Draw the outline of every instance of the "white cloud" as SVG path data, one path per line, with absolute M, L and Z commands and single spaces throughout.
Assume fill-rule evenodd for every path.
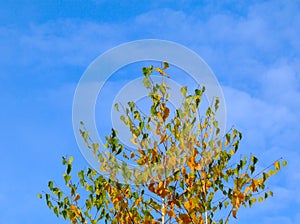
M 58 21 L 55 21 L 43 24 L 32 25 L 27 34 L 22 36 L 20 40 L 23 49 L 29 50 L 23 54 L 23 63 L 39 63 L 40 65 L 53 66 L 67 66 L 65 65 L 80 66 L 86 65 L 102 52 L 122 41 L 123 37 L 121 33 L 120 27 L 113 24 L 100 24 L 96 23 L 70 20 L 62 20 Z M 29 58 L 26 57 L 27 54 L 31 54 Z

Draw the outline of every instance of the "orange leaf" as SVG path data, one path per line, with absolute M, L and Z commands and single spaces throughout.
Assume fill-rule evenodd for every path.
M 168 213 L 168 216 L 173 217 L 175 217 L 175 214 L 173 209 L 171 210 L 170 210 L 166 213 Z
M 237 214 L 237 210 L 233 209 L 235 210 L 232 210 L 232 216 L 236 219 L 237 219 L 236 214 Z
M 186 168 L 184 167 L 182 167 L 182 172 L 181 170 L 183 177 L 186 173 Z
M 163 118 L 164 122 L 168 117 L 170 112 L 169 108 L 166 107 L 164 110 L 164 114 Z
M 208 138 L 208 133 L 206 131 L 204 134 L 204 138 Z
M 189 201 L 187 201 L 184 203 L 184 207 L 187 208 L 185 209 L 189 211 L 191 206 L 190 205 Z
M 202 169 L 202 165 L 201 167 L 200 163 L 197 163 L 195 167 L 196 171 L 197 169 L 198 171 Z
M 80 199 L 80 195 L 78 194 L 77 193 L 74 199 L 74 202 Z
M 186 214 L 179 214 L 180 221 L 181 219 L 183 222 L 184 223 L 190 223 L 191 221 L 190 217 Z
M 130 158 L 132 158 L 136 155 L 135 154 L 134 152 L 131 152 Z
M 157 113 L 157 117 L 161 120 L 163 120 L 162 114 L 159 112 Z

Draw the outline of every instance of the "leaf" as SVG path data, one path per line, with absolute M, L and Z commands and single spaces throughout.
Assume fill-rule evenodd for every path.
M 160 73 L 160 74 L 164 76 L 169 77 L 166 72 L 165 72 L 160 68 L 156 68 L 155 70 Z
M 232 211 L 232 216 L 236 219 L 237 219 L 237 215 L 236 217 L 237 213 L 237 211 L 238 210 L 234 209 Z
M 274 164 L 276 170 L 280 170 L 280 162 L 278 161 L 277 160 Z
M 64 174 L 63 176 L 65 181 L 65 185 L 66 184 L 70 181 L 71 177 L 70 175 Z
M 119 112 L 119 104 L 117 102 L 114 106 L 115 110 Z
M 148 67 L 150 68 L 144 67 L 143 66 L 142 71 L 145 77 L 148 78 L 152 72 L 153 70 L 153 66 Z
M 206 131 L 204 134 L 204 138 L 208 139 L 206 138 L 208 138 L 208 133 Z
M 37 197 L 41 199 L 42 199 L 42 194 L 38 193 L 40 194 L 37 194 Z
M 149 79 L 148 78 L 144 78 L 143 81 L 144 86 L 148 89 L 151 87 L 151 83 Z
M 249 169 L 251 173 L 252 174 L 253 174 L 255 170 L 255 166 L 254 165 L 250 165 L 249 168 Z
M 254 166 L 258 161 L 258 160 L 254 155 L 253 157 L 252 155 L 251 160 L 253 163 Z
M 53 209 L 53 211 L 58 218 L 59 213 L 59 209 L 56 205 Z
M 185 97 L 187 92 L 187 86 L 182 86 L 184 87 L 181 87 L 180 91 L 183 96 Z
M 209 106 L 206 111 L 206 116 L 209 117 L 210 117 L 210 116 L 212 112 L 211 108 Z
M 70 174 L 70 173 L 72 169 L 72 165 L 70 164 L 68 164 L 67 167 L 66 173 L 69 174 Z
M 180 221 L 181 219 L 183 222 L 184 223 L 191 223 L 191 219 L 190 219 L 189 215 L 185 214 L 179 214 Z
M 169 108 L 166 107 L 164 110 L 163 121 L 167 121 L 166 120 L 168 117 L 170 112 Z
M 49 181 L 48 184 L 49 189 L 52 190 L 53 188 L 53 182 L 51 181 Z
M 96 156 L 96 154 L 99 148 L 99 144 L 97 143 L 92 143 L 92 148 L 94 156 Z
M 170 67 L 169 66 L 169 65 L 167 61 L 164 61 L 163 63 L 164 65 L 163 70 L 164 70 Z
M 135 108 L 135 103 L 131 101 L 129 103 L 128 101 L 129 108 L 130 106 L 130 111 L 133 112 Z
M 136 153 L 132 152 L 131 151 L 130 158 L 132 158 L 136 155 L 134 154 Z
M 75 194 L 77 195 L 75 196 L 73 201 L 75 202 L 76 201 L 80 199 L 80 195 L 79 194 Z
M 282 164 L 283 168 L 284 167 L 287 165 L 287 161 L 283 161 Z
M 219 98 L 220 97 L 216 97 L 214 108 L 215 106 L 214 110 L 215 109 L 216 112 L 218 110 L 220 101 Z

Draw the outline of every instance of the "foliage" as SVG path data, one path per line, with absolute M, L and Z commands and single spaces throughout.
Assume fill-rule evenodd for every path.
M 237 218 L 237 214 L 241 206 L 250 207 L 257 201 L 261 202 L 273 194 L 266 186 L 266 180 L 280 170 L 281 165 L 285 166 L 287 162 L 279 160 L 260 172 L 256 172 L 258 159 L 253 155 L 236 158 L 242 134 L 234 128 L 221 137 L 216 114 L 219 103 L 218 97 L 207 109 L 204 114 L 200 114 L 200 104 L 205 90 L 204 86 L 195 90 L 193 94 L 188 94 L 188 87 L 181 87 L 182 105 L 173 112 L 168 105 L 170 99 L 169 88 L 165 81 L 168 77 L 166 70 L 169 66 L 165 61 L 162 67 L 156 68 L 152 66 L 141 69 L 144 75 L 143 84 L 149 91 L 149 97 L 152 103 L 148 115 L 142 112 L 134 102 L 129 102 L 127 106 L 115 104 L 116 110 L 123 110 L 122 120 L 132 134 L 131 142 L 136 145 L 136 149 L 127 148 L 119 141 L 117 131 L 112 129 L 111 135 L 106 137 L 106 151 L 101 150 L 98 144 L 91 139 L 83 124 L 80 131 L 88 149 L 93 151 L 100 164 L 100 172 L 90 168 L 78 172 L 77 179 L 74 183 L 71 174 L 73 157 L 63 158 L 63 163 L 67 168 L 63 175 L 66 187 L 64 192 L 50 180 L 48 184 L 51 194 L 45 193 L 46 202 L 49 208 L 58 216 L 75 223 L 97 223 L 101 220 L 113 223 L 228 223 L 231 217 Z M 158 72 L 162 77 L 161 83 L 155 83 L 151 78 L 154 72 Z M 137 165 L 133 169 L 128 163 Z

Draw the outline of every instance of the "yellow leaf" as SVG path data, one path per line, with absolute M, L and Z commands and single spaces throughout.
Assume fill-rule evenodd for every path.
M 229 141 L 228 143 L 227 139 L 224 144 L 225 147 L 228 146 Z
M 184 203 L 184 207 L 187 208 L 185 209 L 189 211 L 190 207 L 190 205 L 189 201 L 187 201 Z
M 96 195 L 100 195 L 101 193 L 101 191 L 98 187 L 96 190 Z
M 155 70 L 160 73 L 160 74 L 164 76 L 169 77 L 166 73 L 167 72 L 165 72 L 160 68 L 156 68 Z
M 276 170 L 280 170 L 280 162 L 278 161 L 277 160 L 274 164 Z
M 130 139 L 130 142 L 136 145 L 137 143 L 137 138 L 134 138 L 134 137 Z
M 72 203 L 71 207 L 71 211 L 72 210 L 78 218 L 79 217 L 81 216 L 81 210 L 77 209 Z
M 244 194 L 245 193 L 246 194 L 250 191 L 250 187 L 246 187 L 245 190 Z

